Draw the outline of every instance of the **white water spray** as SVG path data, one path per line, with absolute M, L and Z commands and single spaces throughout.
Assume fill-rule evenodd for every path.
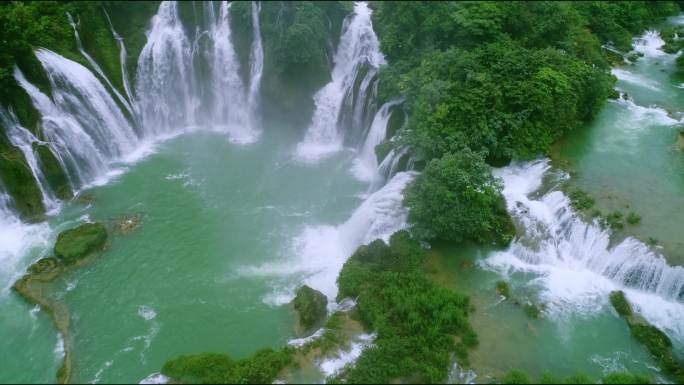
M 27 129 L 20 125 L 19 121 L 13 112 L 0 107 L 0 122 L 5 129 L 8 137 L 14 146 L 18 148 L 23 153 L 27 163 L 41 192 L 43 204 L 48 213 L 55 212 L 59 207 L 59 203 L 47 181 L 41 168 L 38 160 L 34 152 L 33 144 L 39 142 L 37 138 Z
M 387 127 L 388 123 L 393 107 L 401 103 L 401 100 L 393 100 L 384 104 L 376 113 L 369 130 L 358 157 L 354 162 L 353 171 L 355 176 L 362 181 L 372 181 L 379 178 L 378 161 L 375 151 L 375 147 L 381 143 L 386 139 Z
M 45 70 L 51 85 L 52 99 L 26 80 L 19 69 L 15 68 L 14 77 L 30 96 L 35 107 L 41 114 L 43 135 L 71 178 L 77 189 L 94 182 L 108 173 L 110 163 L 125 159 L 137 148 L 139 141 L 133 128 L 104 87 L 90 71 L 81 65 L 46 49 L 37 49 L 36 55 Z
M 259 95 L 264 63 L 263 64 L 264 57 L 259 15 L 261 11 L 261 4 L 257 2 L 253 1 L 251 6 L 252 14 L 253 38 L 250 54 L 250 78 L 248 98 L 249 113 L 250 123 L 253 129 L 257 129 L 259 125 L 258 111 L 259 103 Z
M 345 96 L 349 94 L 359 71 L 365 66 L 375 69 L 386 63 L 379 49 L 379 41 L 372 28 L 371 11 L 366 2 L 357 2 L 354 7 L 354 12 L 350 19 L 345 20 L 343 31 L 334 59 L 334 67 L 332 71 L 332 80 L 314 95 L 315 109 L 312 121 L 307 130 L 304 140 L 297 146 L 296 154 L 299 159 L 306 162 L 315 162 L 341 149 L 343 141 L 343 135 L 338 128 L 342 106 Z
M 537 197 L 544 176 L 550 169 L 548 160 L 537 160 L 496 170 L 495 174 L 503 179 L 505 196 L 509 212 L 525 231 L 511 245 L 508 250 L 495 253 L 483 262 L 484 266 L 498 269 L 505 272 L 521 271 L 532 273 L 539 276 L 531 282 L 541 287 L 541 298 L 548 306 L 552 314 L 574 311 L 584 314 L 593 314 L 606 306 L 608 294 L 613 290 L 624 290 L 637 311 L 645 318 L 680 342 L 684 340 L 684 268 L 669 266 L 664 258 L 636 239 L 628 238 L 613 246 L 610 242 L 610 232 L 594 223 L 586 223 L 572 210 L 568 198 L 560 191 L 554 189 Z
M 411 172 L 402 172 L 397 174 L 383 187 L 369 196 L 353 213 L 347 221 L 340 225 L 307 226 L 298 237 L 294 239 L 290 252 L 292 256 L 285 262 L 270 263 L 261 266 L 243 269 L 242 273 L 246 275 L 287 277 L 296 276 L 298 284 L 304 283 L 324 293 L 332 300 L 337 296 L 336 279 L 344 263 L 360 245 L 369 243 L 377 239 L 388 241 L 392 234 L 407 227 L 407 210 L 403 205 L 403 191 L 414 178 L 416 174 Z M 278 305 L 289 302 L 293 297 L 289 284 L 285 282 L 286 290 L 279 286 L 266 302 Z M 272 299 L 277 297 L 278 301 Z
M 146 135 L 154 135 L 167 134 L 185 129 L 196 124 L 195 111 L 199 103 L 193 91 L 195 80 L 192 68 L 191 45 L 186 35 L 179 17 L 176 2 L 165 1 L 160 4 L 157 14 L 152 18 L 151 27 L 147 34 L 147 42 L 139 55 L 136 78 L 136 95 L 142 121 L 143 129 Z
M 227 1 L 221 1 L 218 17 L 210 24 L 209 33 L 211 48 L 209 61 L 211 65 L 211 84 L 212 109 L 211 113 L 212 119 L 211 125 L 217 130 L 228 133 L 233 141 L 240 143 L 252 143 L 258 138 L 250 124 L 249 107 L 245 100 L 245 88 L 239 74 L 239 63 L 231 39 L 230 17 L 229 13 L 230 5 Z

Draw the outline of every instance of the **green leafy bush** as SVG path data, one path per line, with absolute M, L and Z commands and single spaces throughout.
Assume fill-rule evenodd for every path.
M 408 220 L 413 226 L 412 231 L 420 237 L 426 239 L 435 239 L 456 242 L 470 241 L 483 242 L 495 242 L 499 244 L 507 244 L 514 237 L 515 229 L 505 207 L 505 203 L 501 194 L 501 185 L 492 175 L 489 168 L 480 155 L 465 149 L 459 152 L 447 154 L 428 163 L 425 169 L 407 189 L 405 193 L 404 204 L 410 209 Z
M 477 337 L 466 319 L 471 307 L 468 298 L 438 286 L 426 278 L 421 266 L 426 255 L 418 243 L 405 232 L 399 232 L 392 236 L 389 246 L 381 241 L 376 241 L 367 246 L 362 246 L 345 264 L 338 279 L 340 298 L 348 297 L 357 298 L 356 317 L 369 329 L 378 334 L 372 347 L 365 349 L 353 366 L 347 368 L 330 381 L 343 381 L 349 383 L 387 383 L 394 380 L 432 383 L 445 381 L 452 361 L 451 356 L 455 353 L 461 363 L 467 363 L 467 349 L 477 345 Z

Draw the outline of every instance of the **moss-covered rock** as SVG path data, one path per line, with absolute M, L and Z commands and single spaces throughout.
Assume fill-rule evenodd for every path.
M 9 147 L 0 148 L 0 179 L 7 191 L 14 199 L 16 208 L 24 219 L 33 220 L 38 218 L 43 215 L 45 210 L 42 199 L 42 194 L 23 154 L 17 148 Z
M 66 264 L 72 264 L 95 252 L 103 249 L 107 240 L 108 235 L 106 229 L 102 224 L 96 223 L 85 224 L 73 229 L 67 230 L 59 234 L 54 250 L 55 256 Z
M 293 302 L 294 307 L 298 314 L 300 324 L 305 330 L 309 330 L 321 323 L 327 314 L 327 297 L 322 293 L 305 285 L 297 291 L 296 296 Z
M 390 113 L 390 117 L 387 124 L 386 135 L 387 138 L 391 138 L 404 126 L 406 119 L 406 115 L 404 111 L 400 106 L 395 106 Z
M 632 311 L 631 307 L 624 294 L 624 292 L 620 291 L 615 291 L 610 293 L 609 299 L 613 307 L 620 316 L 625 317 L 632 317 Z
M 382 163 L 387 156 L 393 148 L 394 147 L 392 142 L 389 141 L 385 141 L 375 146 L 374 150 L 378 164 Z
M 63 200 L 70 200 L 74 196 L 67 176 L 61 165 L 51 150 L 47 145 L 37 143 L 33 143 L 33 148 L 40 163 L 40 166 L 47 181 L 57 197 Z

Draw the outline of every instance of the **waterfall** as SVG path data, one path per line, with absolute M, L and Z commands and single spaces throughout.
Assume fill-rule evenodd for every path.
M 261 9 L 261 4 L 254 1 L 252 1 L 252 14 L 253 38 L 250 53 L 250 78 L 248 100 L 250 123 L 253 128 L 257 128 L 259 122 L 257 111 L 259 104 L 259 94 L 261 81 L 263 70 L 263 65 L 264 55 L 263 50 L 259 16 Z
M 584 313 L 600 310 L 606 303 L 609 292 L 613 290 L 624 290 L 637 311 L 649 321 L 680 341 L 684 341 L 684 278 L 684 268 L 669 266 L 664 258 L 636 239 L 629 237 L 612 246 L 610 240 L 610 231 L 595 223 L 587 223 L 574 212 L 567 197 L 555 188 L 545 193 L 540 190 L 543 178 L 549 174 L 549 163 L 547 159 L 515 164 L 496 170 L 495 174 L 503 180 L 504 186 L 503 192 L 510 214 L 524 231 L 505 251 L 495 253 L 483 262 L 485 266 L 508 271 L 521 271 L 540 275 L 531 282 L 542 287 L 541 298 L 553 313 L 570 309 Z
M 157 14 L 152 18 L 150 30 L 146 31 L 147 43 L 143 48 L 138 59 L 136 79 L 136 102 L 140 111 L 143 130 L 146 135 L 170 134 L 196 124 L 195 111 L 199 102 L 196 98 L 193 89 L 195 81 L 192 66 L 191 47 L 179 17 L 176 2 L 165 1 L 160 4 Z
M 128 99 L 131 102 L 135 101 L 129 79 L 126 63 L 127 57 L 127 53 L 125 45 L 122 37 L 118 34 L 114 28 L 110 18 L 108 14 L 104 8 L 103 9 L 106 17 L 111 31 L 113 36 L 117 42 L 119 46 L 119 54 L 120 68 L 123 86 Z M 134 112 L 134 116 L 137 121 L 138 118 L 138 112 L 134 103 L 131 106 Z M 140 126 L 140 121 L 136 123 Z
M 369 195 L 345 222 L 337 226 L 328 225 L 308 226 L 294 239 L 290 252 L 291 256 L 284 261 L 240 269 L 243 275 L 254 276 L 274 276 L 284 278 L 285 282 L 263 301 L 267 303 L 279 305 L 289 302 L 293 297 L 292 293 L 295 288 L 286 278 L 299 277 L 296 286 L 301 285 L 301 277 L 304 276 L 304 283 L 326 294 L 332 300 L 336 299 L 337 291 L 336 279 L 344 263 L 360 245 L 369 243 L 376 239 L 388 240 L 393 233 L 407 227 L 407 210 L 403 205 L 403 194 L 405 187 L 415 178 L 416 172 L 399 172 L 379 190 Z M 283 295 L 283 291 L 289 294 Z
M 103 86 L 88 69 L 51 51 L 44 49 L 37 49 L 36 55 L 45 70 L 51 85 L 52 99 L 26 80 L 19 69 L 15 67 L 14 76 L 18 83 L 25 89 L 42 118 L 42 133 L 55 154 L 65 167 L 76 188 L 81 188 L 107 175 L 110 163 L 125 160 L 137 149 L 139 142 L 134 130 L 117 105 Z
M 81 54 L 100 77 L 102 79 L 103 79 L 110 89 L 121 103 L 127 110 L 132 118 L 135 116 L 132 108 L 128 100 L 121 95 L 119 91 L 115 88 L 97 62 L 84 50 L 77 28 L 80 22 L 76 23 L 69 12 L 66 12 L 69 23 L 74 31 L 74 35 L 76 40 L 78 50 Z
M 351 17 L 345 20 L 341 37 L 334 58 L 334 65 L 331 76 L 332 80 L 314 95 L 315 111 L 303 141 L 297 147 L 296 154 L 299 159 L 309 162 L 315 162 L 341 149 L 343 141 L 342 133 L 338 132 L 338 125 L 341 111 L 345 96 L 350 94 L 359 71 L 366 66 L 376 69 L 385 63 L 384 57 L 379 50 L 379 42 L 372 28 L 371 11 L 366 2 L 356 2 L 354 8 L 354 12 Z
M 388 122 L 392 112 L 392 108 L 402 102 L 399 98 L 386 103 L 377 111 L 371 124 L 359 155 L 354 163 L 353 170 L 355 176 L 359 179 L 365 181 L 372 181 L 378 177 L 378 160 L 375 151 L 375 147 L 381 143 L 386 139 L 386 134 Z
M 42 200 L 45 208 L 48 213 L 56 211 L 59 207 L 59 202 L 55 196 L 40 167 L 39 162 L 35 155 L 32 144 L 40 141 L 29 131 L 20 125 L 19 121 L 13 112 L 0 107 L 0 122 L 5 129 L 8 137 L 12 144 L 22 152 L 42 194 Z
M 211 74 L 210 84 L 212 99 L 212 120 L 211 124 L 215 130 L 228 133 L 233 141 L 240 143 L 250 143 L 256 141 L 257 135 L 250 125 L 249 106 L 245 100 L 245 88 L 239 74 L 239 63 L 231 39 L 231 32 L 229 18 L 230 4 L 226 1 L 222 1 L 220 5 L 219 14 L 210 26 L 209 35 L 211 42 L 211 55 L 209 59 Z
M 10 287 L 23 272 L 25 267 L 21 265 L 22 259 L 33 247 L 37 248 L 46 247 L 49 233 L 49 227 L 46 223 L 38 224 L 25 224 L 16 216 L 11 207 L 11 200 L 10 195 L 6 194 L 0 182 L 0 296 L 5 296 L 8 292 Z

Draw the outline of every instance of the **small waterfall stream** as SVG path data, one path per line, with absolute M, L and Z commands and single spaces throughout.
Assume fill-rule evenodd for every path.
M 250 123 L 253 129 L 258 129 L 259 123 L 258 111 L 259 103 L 259 95 L 264 63 L 264 57 L 260 23 L 259 15 L 261 11 L 261 4 L 253 0 L 251 9 L 253 32 L 253 39 L 250 54 L 250 78 L 248 98 L 249 113 Z
M 119 46 L 119 53 L 120 69 L 124 90 L 129 101 L 131 103 L 130 106 L 133 110 L 135 119 L 138 120 L 138 116 L 139 112 L 133 102 L 135 100 L 130 82 L 130 81 L 126 64 L 127 57 L 127 53 L 123 38 L 117 33 L 105 8 L 102 9 L 106 17 L 113 36 Z M 137 121 L 137 125 L 139 126 L 141 122 Z
M 43 203 L 47 212 L 50 213 L 55 212 L 59 207 L 59 202 L 48 183 L 36 157 L 32 144 L 40 141 L 29 131 L 25 128 L 21 126 L 18 119 L 12 112 L 0 107 L 0 122 L 5 129 L 8 137 L 14 146 L 21 150 L 42 194 Z
M 402 103 L 402 99 L 395 99 L 384 104 L 377 112 L 374 117 L 362 146 L 358 157 L 355 161 L 353 171 L 357 178 L 364 181 L 373 181 L 379 178 L 379 163 L 374 148 L 385 140 L 387 135 L 387 126 L 392 112 L 392 108 Z
M 346 20 L 337 50 L 334 59 L 334 67 L 331 74 L 332 80 L 314 95 L 315 111 L 303 141 L 297 146 L 296 154 L 299 159 L 306 162 L 315 162 L 341 149 L 344 133 L 340 131 L 338 125 L 345 96 L 349 95 L 359 72 L 366 66 L 376 69 L 385 63 L 384 57 L 379 50 L 379 41 L 372 28 L 371 16 L 372 12 L 366 2 L 356 2 L 354 8 L 354 14 Z
M 71 14 L 67 12 L 67 18 L 73 30 L 78 49 L 81 54 L 100 77 L 100 78 L 104 80 L 107 85 L 121 103 L 127 110 L 131 117 L 135 116 L 132 108 L 128 100 L 122 96 L 110 81 L 104 72 L 94 59 L 84 50 L 78 31 L 78 27 L 81 21 L 76 22 L 74 21 Z

